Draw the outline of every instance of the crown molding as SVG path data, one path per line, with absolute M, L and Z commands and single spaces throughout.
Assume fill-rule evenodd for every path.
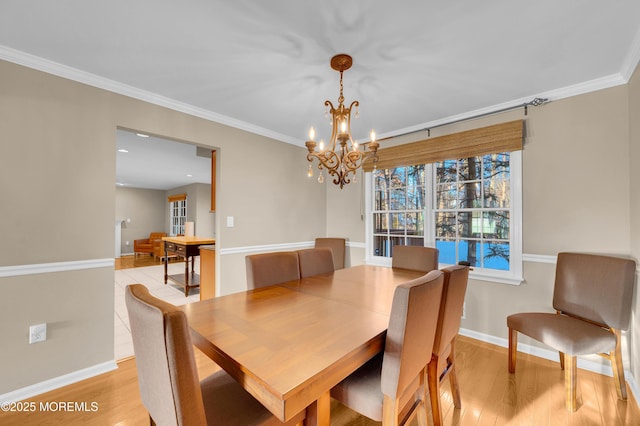
M 214 122 L 262 136 L 299 146 L 304 146 L 300 140 L 239 120 L 201 108 L 125 84 L 87 72 L 33 55 L 0 45 L 0 59 L 40 71 L 119 94 L 201 118 Z

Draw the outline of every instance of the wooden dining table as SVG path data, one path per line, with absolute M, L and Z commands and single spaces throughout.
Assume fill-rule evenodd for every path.
M 395 288 L 399 284 L 421 276 L 423 272 L 368 265 L 362 265 L 324 274 L 184 305 L 194 344 L 236 380 L 281 421 L 287 421 L 303 410 L 307 410 L 305 424 L 314 425 L 330 425 L 330 389 L 382 350 Z

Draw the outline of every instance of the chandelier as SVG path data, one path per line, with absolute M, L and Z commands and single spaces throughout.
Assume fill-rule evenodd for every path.
M 312 126 L 309 132 L 309 140 L 305 144 L 308 150 L 307 159 L 311 164 L 315 157 L 318 161 L 318 167 L 320 171 L 318 182 L 324 183 L 323 168 L 327 170 L 328 174 L 334 177 L 333 182 L 341 188 L 352 181 L 349 175 L 353 174 L 353 181 L 356 182 L 356 173 L 366 159 L 373 157 L 375 162 L 379 143 L 375 141 L 375 132 L 371 131 L 368 151 L 361 151 L 357 142 L 352 138 L 350 129 L 351 111 L 355 106 L 355 118 L 359 116 L 357 109 L 360 103 L 356 100 L 352 102 L 349 107 L 344 106 L 343 85 L 343 72 L 352 66 L 352 57 L 345 54 L 338 54 L 332 58 L 330 64 L 332 68 L 340 73 L 340 92 L 336 109 L 330 100 L 325 100 L 325 117 L 331 115 L 332 131 L 330 140 L 326 148 L 323 140 L 320 141 L 316 152 L 315 131 Z M 312 178 L 312 165 L 309 164 L 308 176 Z

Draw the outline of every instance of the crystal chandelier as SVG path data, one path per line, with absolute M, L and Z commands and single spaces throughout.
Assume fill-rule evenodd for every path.
M 353 179 L 355 183 L 357 169 L 361 167 L 364 161 L 370 157 L 377 159 L 376 155 L 379 143 L 375 141 L 375 132 L 371 131 L 368 151 L 364 152 L 360 150 L 358 143 L 352 138 L 350 129 L 351 111 L 355 106 L 355 117 L 358 118 L 359 101 L 353 101 L 348 108 L 344 106 L 342 73 L 353 65 L 351 56 L 344 54 L 338 54 L 332 58 L 330 64 L 332 69 L 340 72 L 340 92 L 337 109 L 329 100 L 325 100 L 325 117 L 331 115 L 332 129 L 331 139 L 326 149 L 323 140 L 319 141 L 318 151 L 316 151 L 315 132 L 312 126 L 309 133 L 309 140 L 305 144 L 308 150 L 307 160 L 311 163 L 315 157 L 318 161 L 318 167 L 320 171 L 318 182 L 324 183 L 323 168 L 327 169 L 329 175 L 334 176 L 333 183 L 342 187 L 351 182 L 350 174 L 353 174 Z M 309 164 L 308 176 L 312 178 L 312 165 Z

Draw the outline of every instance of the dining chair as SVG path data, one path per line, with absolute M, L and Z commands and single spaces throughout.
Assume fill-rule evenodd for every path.
M 394 245 L 392 251 L 392 268 L 397 268 L 408 269 L 426 272 L 438 269 L 438 257 L 439 251 L 435 248 L 419 246 L 414 246 Z
M 333 272 L 334 270 L 333 255 L 330 248 L 313 248 L 298 251 L 299 268 L 300 272 L 300 278 L 304 278 L 316 275 Z
M 508 367 L 510 374 L 515 372 L 517 345 L 517 332 L 522 333 L 559 351 L 561 368 L 565 370 L 566 406 L 569 411 L 578 410 L 578 403 L 576 394 L 577 382 L 576 356 L 597 353 L 611 361 L 616 390 L 619 399 L 626 400 L 627 392 L 621 353 L 621 330 L 626 330 L 629 326 L 636 265 L 633 260 L 609 256 L 578 253 L 558 253 L 553 298 L 553 307 L 557 313 L 518 313 L 507 316 L 509 335 Z
M 460 265 L 456 265 L 441 269 L 444 274 L 443 287 L 438 320 L 431 359 L 427 367 L 427 379 L 430 397 L 433 422 L 435 426 L 440 426 L 442 422 L 441 385 L 448 375 L 451 392 L 455 408 L 461 408 L 461 402 L 459 386 L 457 378 L 455 358 L 455 340 L 459 332 L 469 273 L 469 267 Z
M 300 277 L 298 261 L 298 253 L 295 251 L 279 252 L 265 253 L 246 256 L 246 263 L 247 289 L 253 289 L 299 279 Z
M 152 296 L 143 284 L 133 284 L 126 287 L 125 298 L 130 324 L 136 362 L 141 399 L 150 416 L 150 425 L 196 425 L 282 425 L 282 423 L 248 393 L 231 377 L 222 369 L 200 381 L 198 375 L 189 328 L 184 312 L 175 306 Z M 286 424 L 303 424 L 304 411 Z
M 345 264 L 346 242 L 346 238 L 316 238 L 314 247 L 318 248 L 322 247 L 326 247 L 331 248 L 333 255 L 334 266 L 336 270 L 343 269 Z
M 431 357 L 438 318 L 443 282 L 443 272 L 435 270 L 423 276 L 400 285 L 395 289 L 387 333 L 383 352 L 372 359 L 337 385 L 331 391 L 331 396 L 344 405 L 375 421 L 382 421 L 384 426 L 406 424 L 417 414 L 419 425 L 426 425 L 426 367 Z

